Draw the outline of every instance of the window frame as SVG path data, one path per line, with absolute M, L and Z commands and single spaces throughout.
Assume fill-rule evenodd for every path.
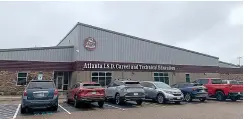
M 191 83 L 190 73 L 185 73 L 185 82 L 189 83 L 190 81 Z M 187 82 L 187 79 L 189 78 L 189 82 Z M 186 76 L 188 75 L 189 77 Z
M 207 84 L 209 83 L 209 79 L 200 78 L 202 79 L 198 79 L 197 82 L 197 83 L 204 85 L 203 83 L 201 83 L 201 80 L 207 80 L 207 83 L 204 83 Z
M 27 86 L 28 85 L 28 81 L 27 83 L 28 79 L 28 74 L 30 73 L 26 72 L 19 72 L 17 73 L 16 86 Z M 18 85 L 18 79 L 20 78 L 26 78 L 26 84 L 24 85 Z M 19 73 L 26 73 L 26 77 L 19 77 Z
M 112 81 L 113 76 L 111 71 L 91 71 L 91 75 L 90 74 L 91 78 L 90 81 L 93 82 L 94 82 L 93 79 L 93 77 L 97 77 L 98 78 L 97 81 L 98 79 L 97 83 L 99 83 L 102 87 L 105 87 L 109 85 Z M 100 84 L 100 77 L 104 77 L 105 79 L 105 85 L 103 86 Z M 107 77 L 111 77 L 111 82 L 110 83 L 106 85 L 107 81 Z M 99 76 L 99 73 L 105 73 L 105 75 L 103 76 Z M 93 76 L 92 74 L 94 73 L 98 73 L 98 75 L 97 76 Z M 111 76 L 107 76 L 107 73 L 111 73 Z
M 168 85 L 172 84 L 171 83 L 169 74 L 171 74 L 169 72 L 152 72 L 153 79 L 155 82 L 155 77 L 162 78 L 163 78 L 167 77 L 168 79 L 169 84 Z M 155 73 L 157 73 L 158 75 L 159 76 L 155 76 Z M 159 74 L 161 73 L 164 75 L 160 76 Z M 163 74 L 167 74 L 167 76 L 163 76 L 165 75 Z M 165 79 L 164 79 L 164 83 L 168 84 L 165 82 Z M 160 79 L 159 82 L 161 82 Z

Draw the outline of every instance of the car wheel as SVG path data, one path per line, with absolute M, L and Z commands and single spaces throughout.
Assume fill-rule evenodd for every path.
M 120 94 L 118 92 L 115 97 L 115 103 L 118 105 L 122 104 L 123 102 L 120 97 Z
M 103 108 L 104 102 L 105 101 L 101 101 L 99 102 L 98 103 L 99 107 L 102 108 Z
M 217 91 L 216 94 L 216 99 L 219 101 L 225 101 L 226 99 L 224 93 L 221 91 Z
M 181 104 L 181 101 L 176 101 L 175 104 Z
M 203 102 L 207 99 L 205 98 L 199 98 L 200 101 Z
M 69 100 L 67 96 L 66 100 L 67 104 L 70 104 L 71 100 L 70 102 L 70 98 Z
M 143 100 L 142 102 L 142 100 L 138 100 L 136 101 L 137 105 L 142 105 Z
M 21 106 L 21 114 L 27 113 L 26 112 L 26 108 L 22 108 Z
M 79 107 L 79 102 L 77 98 L 77 96 L 75 96 L 74 101 L 74 107 L 77 108 Z
M 159 93 L 161 94 L 158 94 L 156 100 L 157 98 L 157 103 L 162 104 L 165 102 L 165 98 L 163 94 Z
M 237 97 L 233 96 L 229 98 L 233 101 L 237 101 Z
M 58 106 L 54 106 L 53 108 L 52 106 L 52 111 L 57 111 L 58 110 Z
M 189 93 L 188 93 L 184 96 L 184 100 L 188 102 L 191 102 L 192 100 L 191 94 Z

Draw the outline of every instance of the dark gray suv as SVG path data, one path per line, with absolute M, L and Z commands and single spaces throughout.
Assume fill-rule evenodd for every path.
M 22 95 L 21 113 L 25 113 L 29 111 L 29 109 L 37 109 L 46 108 L 50 108 L 54 111 L 57 111 L 58 107 L 58 91 L 55 87 L 55 85 L 53 81 L 51 80 L 34 80 L 30 81 Z

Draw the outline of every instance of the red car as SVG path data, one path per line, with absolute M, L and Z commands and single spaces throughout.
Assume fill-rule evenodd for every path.
M 223 101 L 227 99 L 231 99 L 233 101 L 239 100 L 243 95 L 243 87 L 242 85 L 234 84 L 228 84 L 224 83 L 224 80 L 217 78 L 201 78 L 193 82 L 199 83 L 203 85 L 208 89 L 208 93 L 209 97 L 213 97 L 217 99 L 219 101 Z
M 99 83 L 91 82 L 85 82 L 81 83 L 77 83 L 74 85 L 72 87 L 67 93 L 67 103 L 74 102 L 74 106 L 77 108 L 78 107 L 83 103 L 99 102 L 98 103 L 99 107 L 103 107 L 105 99 L 105 89 L 101 87 Z

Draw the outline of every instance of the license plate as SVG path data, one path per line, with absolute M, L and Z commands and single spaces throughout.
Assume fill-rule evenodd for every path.
M 177 99 L 182 99 L 179 97 L 177 97 Z
M 206 94 L 201 94 L 197 97 L 206 97 L 208 95 Z
M 40 93 L 36 95 L 39 97 L 44 97 L 44 93 Z
M 239 91 L 238 94 L 241 94 Z
M 92 94 L 96 94 L 96 92 L 92 92 Z
M 138 95 L 138 93 L 134 93 L 134 95 Z

